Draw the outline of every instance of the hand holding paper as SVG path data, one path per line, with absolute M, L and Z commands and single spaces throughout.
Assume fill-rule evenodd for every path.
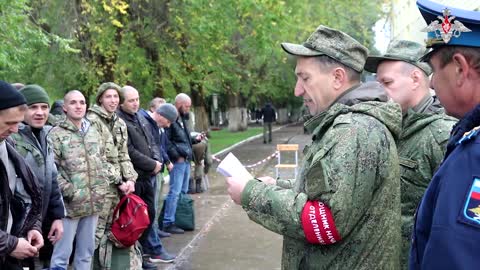
M 233 201 L 238 204 L 241 204 L 241 195 L 244 189 L 246 184 L 249 180 L 253 179 L 253 177 L 233 154 L 229 153 L 217 168 L 217 172 L 218 172 L 227 177 L 226 181 L 227 185 L 227 190 Z
M 253 177 L 246 169 L 236 157 L 230 152 L 222 161 L 218 166 L 216 171 L 227 177 L 237 177 L 248 181 L 249 180 L 253 179 Z

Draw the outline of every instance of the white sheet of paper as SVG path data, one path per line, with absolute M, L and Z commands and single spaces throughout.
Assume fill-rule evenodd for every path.
M 233 177 L 231 176 L 237 177 L 244 180 L 250 180 L 254 178 L 234 155 L 230 152 L 220 163 L 217 168 L 217 172 L 218 172 L 227 177 Z

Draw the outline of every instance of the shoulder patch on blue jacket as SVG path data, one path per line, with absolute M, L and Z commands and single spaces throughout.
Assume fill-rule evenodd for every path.
M 478 126 L 465 133 L 464 134 L 461 139 L 457 141 L 456 145 L 458 145 L 466 142 L 477 136 L 480 132 L 480 126 Z
M 465 218 L 471 222 L 475 223 L 480 226 L 480 179 L 475 177 L 473 180 L 473 182 L 468 194 L 463 210 L 463 214 L 464 218 Z

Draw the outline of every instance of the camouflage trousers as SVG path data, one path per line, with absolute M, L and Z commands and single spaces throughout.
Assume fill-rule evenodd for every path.
M 95 238 L 95 248 L 96 248 L 94 257 L 92 264 L 94 270 L 142 270 L 142 259 L 140 251 L 137 244 L 129 248 L 125 249 L 116 248 L 112 242 L 108 240 L 108 235 L 111 225 L 113 216 L 113 212 L 120 199 L 118 188 L 114 185 L 110 185 L 109 190 L 105 198 L 102 211 L 99 215 Z
M 106 231 L 110 229 L 113 216 L 113 212 L 120 199 L 119 197 L 120 195 L 116 186 L 117 185 L 110 185 L 107 193 L 104 200 L 103 205 L 102 211 L 99 213 L 99 217 L 96 231 L 95 236 L 95 248 L 99 247 L 98 246 L 100 241 L 106 232 Z

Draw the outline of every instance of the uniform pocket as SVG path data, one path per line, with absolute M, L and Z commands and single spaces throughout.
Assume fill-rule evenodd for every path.
M 336 143 L 332 142 L 331 144 L 325 145 L 320 146 L 318 151 L 307 156 L 311 157 L 306 161 L 310 164 L 306 168 L 305 176 L 304 180 L 305 184 L 305 191 L 309 198 L 316 198 L 320 194 L 332 191 L 334 189 L 329 181 L 328 177 L 325 173 L 324 165 L 328 167 L 328 164 L 324 162 L 327 157 L 327 155 Z

